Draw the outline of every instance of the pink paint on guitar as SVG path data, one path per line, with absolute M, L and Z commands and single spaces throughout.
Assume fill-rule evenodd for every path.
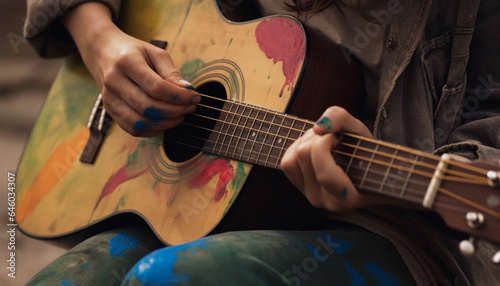
M 294 82 L 302 62 L 305 55 L 305 47 L 304 38 L 301 37 L 303 30 L 294 22 L 289 19 L 283 18 L 271 18 L 259 23 L 255 32 L 256 39 L 260 48 L 268 58 L 273 60 L 274 63 L 281 61 L 283 73 L 286 79 L 279 96 L 282 96 L 285 87 L 288 86 L 288 90 L 294 89 Z
M 145 161 L 146 157 L 144 153 L 145 145 L 142 141 L 133 152 L 128 157 L 127 163 L 123 166 L 107 180 L 96 203 L 96 207 L 98 206 L 102 199 L 108 195 L 112 194 L 116 189 L 119 186 L 125 182 L 133 179 L 143 174 L 147 171 L 147 165 Z
M 233 168 L 229 161 L 225 159 L 218 158 L 211 161 L 206 165 L 203 168 L 198 174 L 191 179 L 190 186 L 192 188 L 198 188 L 207 185 L 209 181 L 213 179 L 218 173 L 219 175 L 218 182 L 214 191 L 212 199 L 216 202 L 219 202 L 227 192 L 226 188 L 228 183 L 234 178 L 235 173 Z

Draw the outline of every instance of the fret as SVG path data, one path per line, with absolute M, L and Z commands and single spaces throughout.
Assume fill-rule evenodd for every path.
M 282 145 L 281 146 L 278 150 L 277 160 L 276 165 L 277 168 L 279 168 L 279 163 L 281 160 L 285 150 L 291 145 L 291 143 L 289 144 L 292 132 L 292 127 L 296 120 L 296 117 L 285 115 L 283 118 L 282 123 L 279 128 L 278 135 L 281 135 L 282 130 L 283 131 L 287 134 L 283 136 L 279 136 L 278 143 Z
M 280 115 L 276 113 L 274 118 L 273 121 L 273 129 L 277 127 L 277 129 L 274 133 L 273 139 L 271 143 L 271 146 L 268 153 L 268 158 L 273 159 L 276 161 L 273 163 L 269 162 L 269 159 L 267 166 L 271 167 L 278 168 L 281 159 L 281 155 L 280 148 L 282 151 L 283 145 L 281 144 L 285 141 L 283 140 L 285 139 L 281 138 L 280 133 L 284 124 L 286 116 L 282 115 Z M 274 152 L 277 147 L 278 151 L 278 155 L 273 156 Z M 276 123 L 276 119 L 278 119 L 279 123 Z M 281 118 L 281 121 L 279 121 L 279 118 Z M 281 147 L 278 145 L 279 143 Z
M 378 170 L 372 170 L 374 166 L 369 162 L 373 162 L 375 154 L 371 149 L 377 149 L 377 145 L 371 142 L 361 140 L 348 136 L 341 136 L 341 143 L 337 147 L 335 153 L 335 160 L 338 165 L 341 166 L 356 187 L 361 190 L 361 185 L 363 185 L 363 189 L 366 188 L 370 189 L 375 188 L 379 188 L 378 182 L 383 179 L 378 177 Z
M 376 154 L 380 146 L 379 144 L 376 144 L 376 146 L 370 157 L 370 159 L 366 168 L 360 184 L 359 187 L 361 189 L 363 189 L 364 185 L 365 182 L 368 174 L 371 168 L 371 166 L 374 160 Z
M 236 141 L 234 144 L 235 151 L 234 153 L 234 157 L 232 158 L 236 158 L 237 156 L 241 156 L 242 149 L 240 148 L 240 144 L 242 141 L 242 135 L 244 131 L 246 123 L 248 119 L 247 112 L 247 106 L 240 103 L 238 103 L 238 104 L 241 109 L 241 111 L 236 111 L 240 114 L 240 118 L 238 121 L 237 125 L 239 132 L 238 134 L 234 133 L 235 138 L 236 136 Z
M 228 117 L 230 116 L 230 112 L 226 110 L 230 110 L 231 106 L 230 105 L 228 109 L 227 106 L 231 104 L 225 103 L 223 107 L 223 111 L 221 113 L 225 112 L 225 116 L 223 120 L 221 116 L 220 118 L 222 119 L 222 124 L 221 124 L 219 129 L 217 130 L 219 131 L 217 135 L 214 143 L 213 150 L 215 154 L 220 154 L 220 150 L 224 147 L 224 143 L 225 135 L 223 131 L 228 121 Z M 220 146 L 217 150 L 218 145 L 220 145 Z M 219 121 L 216 125 L 218 125 Z M 221 138 L 222 136 L 222 140 L 221 142 Z
M 238 155 L 235 154 L 234 158 L 239 157 L 241 161 L 244 156 L 244 152 L 246 151 L 246 143 L 249 141 L 244 137 L 247 136 L 248 138 L 248 133 L 244 133 L 248 131 L 249 119 L 252 119 L 251 114 L 253 110 L 252 107 L 251 107 L 247 104 L 238 103 L 242 108 L 241 114 L 241 118 L 244 118 L 243 123 L 241 120 L 238 122 L 238 126 L 240 130 L 239 134 L 237 135 L 236 146 L 235 148 L 238 150 Z M 252 126 L 251 123 L 250 126 Z
M 267 125 L 267 130 L 264 135 L 264 138 L 261 145 L 260 149 L 258 153 L 257 160 L 262 165 L 267 166 L 269 161 L 269 155 L 264 155 L 264 153 L 270 153 L 265 151 L 267 147 L 270 151 L 271 149 L 272 143 L 268 144 L 268 138 L 270 137 L 271 133 L 271 129 L 274 123 L 274 119 L 276 118 L 276 113 L 266 112 L 265 116 L 264 117 L 264 126 Z M 269 121 L 267 118 L 269 116 L 273 117 L 271 118 L 273 119 Z M 261 156 L 265 156 L 265 160 L 260 159 Z
M 419 166 L 419 162 L 414 160 L 416 155 L 411 152 L 403 150 L 397 146 L 392 146 L 378 143 L 378 141 L 365 140 L 361 139 L 361 143 L 358 145 L 358 137 L 348 136 L 342 136 L 341 143 L 334 152 L 335 160 L 345 171 L 349 165 L 349 177 L 358 190 L 377 193 L 383 193 L 388 196 L 399 198 L 404 197 L 405 200 L 416 202 L 420 201 L 429 181 L 422 173 L 428 172 L 428 170 L 419 170 L 419 174 L 413 174 L 415 169 L 419 168 L 426 169 L 430 167 Z M 433 165 L 433 163 L 427 162 L 424 164 Z M 406 192 L 411 189 L 411 193 Z M 404 194 L 400 193 L 404 190 Z
M 230 107 L 228 111 L 232 114 L 232 118 L 227 131 L 226 135 L 229 139 L 229 140 L 226 144 L 226 137 L 224 140 L 224 145 L 226 146 L 225 151 L 223 156 L 228 157 L 229 157 L 231 153 L 233 157 L 235 156 L 237 151 L 237 147 L 233 145 L 233 140 L 236 136 L 237 131 L 242 117 L 238 111 L 240 106 L 242 106 L 240 104 L 236 104 L 233 102 Z M 230 152 L 230 151 L 232 147 L 233 152 Z M 233 107 L 235 107 L 234 111 L 233 112 Z M 232 135 L 228 135 L 231 134 L 232 132 Z
M 432 158 L 419 155 L 420 153 L 415 152 L 415 153 L 410 152 L 405 161 L 400 163 L 401 167 L 406 170 L 406 176 L 401 176 L 400 182 L 403 182 L 396 187 L 400 195 L 394 197 L 412 201 L 423 201 L 426 189 L 432 179 L 428 176 L 424 176 L 423 173 L 428 174 L 432 174 L 438 162 Z
M 255 117 L 257 116 L 252 116 L 254 112 L 258 113 L 258 111 L 254 107 L 249 105 L 245 103 L 246 109 L 250 110 L 247 112 L 246 116 L 245 121 L 241 135 L 241 143 L 242 141 L 241 151 L 239 155 L 239 159 L 238 160 L 242 161 L 245 157 L 249 156 L 250 152 L 247 147 L 247 145 L 249 142 L 253 127 L 255 124 Z
M 261 109 L 257 109 L 257 113 L 256 118 L 252 127 L 249 133 L 250 137 L 252 137 L 251 142 L 251 146 L 249 149 L 249 154 L 247 157 L 247 162 L 252 163 L 252 159 L 254 159 L 254 150 L 258 137 L 258 136 L 263 124 L 263 120 L 259 117 L 261 117 Z M 254 127 L 256 122 L 260 123 L 258 127 Z
M 335 161 L 337 161 L 336 158 L 336 157 L 338 153 L 339 152 L 336 152 L 334 151 L 332 156 Z M 339 138 L 339 142 L 342 142 L 343 140 L 344 134 L 340 134 L 338 140 Z
M 356 155 L 356 153 L 359 148 L 360 142 L 361 144 L 361 139 L 358 139 L 356 144 L 356 148 L 352 148 L 354 149 L 347 165 L 345 169 L 345 173 L 348 174 L 352 163 Z
M 410 169 L 407 174 L 407 177 L 406 177 L 400 193 L 399 198 L 404 198 L 405 194 L 409 184 L 411 178 L 416 166 L 417 162 L 419 162 L 420 158 L 419 154 L 418 156 L 417 154 L 415 159 L 413 159 Z
M 394 161 L 397 156 L 398 152 L 398 149 L 395 149 L 390 161 L 389 165 L 387 168 L 386 172 L 384 173 L 384 177 L 380 185 L 379 191 L 377 192 L 382 193 L 383 191 L 383 189 L 386 183 L 392 168 Z

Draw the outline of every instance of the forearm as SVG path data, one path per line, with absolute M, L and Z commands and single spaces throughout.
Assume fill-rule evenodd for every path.
M 88 2 L 77 6 L 62 17 L 62 22 L 72 37 L 81 54 L 91 50 L 92 50 L 92 46 L 97 43 L 97 44 L 110 33 L 117 33 L 119 30 L 112 20 L 111 12 L 107 6 L 98 2 Z

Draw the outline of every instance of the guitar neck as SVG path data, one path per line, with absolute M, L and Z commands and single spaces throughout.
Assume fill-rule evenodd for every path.
M 343 134 L 339 136 L 340 144 L 337 149 L 332 151 L 332 155 L 360 191 L 371 192 L 397 198 L 421 205 L 428 186 L 440 158 L 429 154 L 396 145 L 351 134 Z M 256 165 L 279 169 L 281 160 L 287 148 L 315 124 L 314 122 L 246 103 L 234 101 L 226 101 L 222 111 L 209 138 L 203 148 L 204 152 Z

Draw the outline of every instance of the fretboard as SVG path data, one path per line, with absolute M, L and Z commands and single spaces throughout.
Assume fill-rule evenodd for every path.
M 332 153 L 337 164 L 341 166 L 357 188 L 361 191 L 376 193 L 405 200 L 413 203 L 421 204 L 435 168 L 439 162 L 439 158 L 428 154 L 380 141 L 365 138 L 351 134 L 342 134 L 339 138 L 341 143 Z M 282 157 L 288 147 L 313 126 L 314 122 L 295 117 L 250 104 L 228 100 L 224 105 L 223 109 L 215 126 L 203 148 L 204 152 L 252 164 L 279 169 Z

